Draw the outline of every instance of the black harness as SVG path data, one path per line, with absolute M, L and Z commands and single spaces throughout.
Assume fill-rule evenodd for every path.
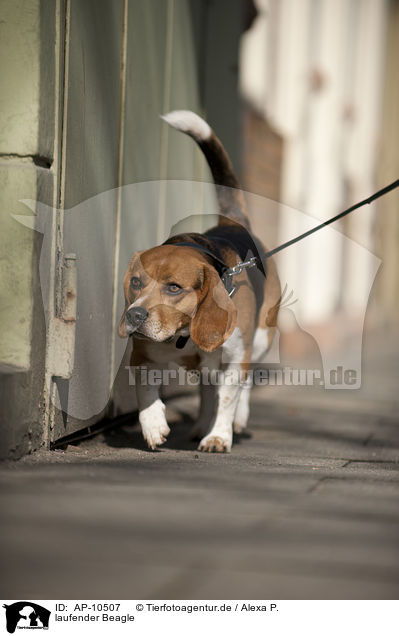
M 163 245 L 174 245 L 195 248 L 210 257 L 230 297 L 235 293 L 236 287 L 232 278 L 241 273 L 244 269 L 248 269 L 248 277 L 255 294 L 257 314 L 263 302 L 264 292 L 264 281 L 266 274 L 266 262 L 263 256 L 263 248 L 259 241 L 244 228 L 237 225 L 222 227 L 215 227 L 202 234 L 193 233 L 174 236 L 163 243 Z M 231 268 L 223 261 L 222 250 L 227 247 L 231 249 L 240 257 L 241 262 Z

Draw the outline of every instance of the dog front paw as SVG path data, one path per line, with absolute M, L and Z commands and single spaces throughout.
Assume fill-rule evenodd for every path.
M 151 424 L 153 425 L 146 427 L 142 426 L 143 435 L 147 443 L 148 447 L 154 450 L 165 442 L 170 431 L 170 429 L 167 424 L 165 419 L 165 422 L 159 425 Z
M 226 435 L 217 435 L 210 433 L 202 439 L 198 447 L 198 450 L 205 452 L 227 453 L 231 452 L 232 441 L 230 437 Z
M 139 419 L 141 426 L 143 435 L 149 447 L 154 450 L 165 442 L 170 430 L 164 414 L 165 410 L 165 407 L 161 400 L 158 399 L 148 407 L 139 413 Z

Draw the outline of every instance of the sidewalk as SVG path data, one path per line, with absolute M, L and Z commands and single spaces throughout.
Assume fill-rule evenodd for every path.
M 125 427 L 62 452 L 39 452 L 18 462 L 3 464 L 0 470 L 3 518 L 3 598 L 191 599 L 278 598 L 384 599 L 399 598 L 399 442 L 397 374 L 397 344 L 369 339 L 365 346 L 363 387 L 358 391 L 329 391 L 290 387 L 261 387 L 253 392 L 250 432 L 238 439 L 230 455 L 198 454 L 186 435 L 195 412 L 195 397 L 171 399 L 167 410 L 176 421 L 167 444 L 155 454 L 146 450 L 137 427 Z

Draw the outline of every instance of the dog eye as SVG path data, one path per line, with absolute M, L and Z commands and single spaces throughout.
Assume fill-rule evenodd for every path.
M 171 294 L 175 295 L 181 292 L 182 291 L 182 287 L 176 283 L 169 283 L 166 287 L 166 292 Z
M 131 285 L 133 289 L 141 289 L 142 287 L 142 285 L 141 280 L 137 277 L 132 277 L 130 281 Z

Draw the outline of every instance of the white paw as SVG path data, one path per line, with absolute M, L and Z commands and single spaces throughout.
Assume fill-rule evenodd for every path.
M 153 450 L 158 446 L 165 442 L 170 430 L 164 414 L 165 410 L 165 406 L 159 398 L 158 400 L 139 413 L 139 419 L 141 426 L 143 435 L 149 447 Z
M 228 453 L 231 451 L 232 441 L 231 436 L 224 434 L 217 435 L 213 433 L 210 433 L 203 438 L 198 446 L 198 450 L 205 452 L 209 452 Z

